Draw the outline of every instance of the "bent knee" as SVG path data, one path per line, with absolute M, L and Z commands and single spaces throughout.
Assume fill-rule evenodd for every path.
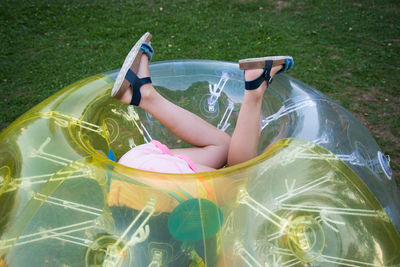
M 231 138 L 228 134 L 224 133 L 224 134 L 218 142 L 217 144 L 207 147 L 207 150 L 209 150 L 210 154 L 215 161 L 215 165 L 211 167 L 218 169 L 226 165 L 227 161 Z
M 225 156 L 227 158 L 231 141 L 231 137 L 226 133 L 224 133 L 221 137 L 221 138 L 216 146 L 216 148 L 220 154 L 221 156 Z

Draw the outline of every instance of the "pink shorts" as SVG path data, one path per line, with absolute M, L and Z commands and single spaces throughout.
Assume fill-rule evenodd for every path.
M 158 141 L 154 140 L 147 144 L 143 144 L 133 148 L 123 155 L 118 162 L 123 165 L 133 168 L 150 171 L 164 173 L 194 173 L 198 171 L 194 163 L 187 157 L 183 155 L 173 155 L 167 146 L 164 145 Z

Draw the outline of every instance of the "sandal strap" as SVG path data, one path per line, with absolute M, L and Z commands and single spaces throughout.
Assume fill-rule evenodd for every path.
M 263 72 L 259 77 L 254 80 L 250 81 L 245 81 L 245 89 L 248 90 L 252 90 L 256 89 L 265 81 L 267 81 L 267 87 L 272 83 L 272 79 L 270 75 L 270 72 L 272 68 L 273 62 L 272 60 L 266 60 Z
M 146 42 L 145 42 L 141 45 L 140 50 L 140 51 L 144 52 L 149 57 L 149 61 L 151 61 L 152 56 L 154 52 L 154 50 L 150 44 Z
M 132 90 L 132 98 L 130 104 L 133 105 L 138 106 L 140 102 L 141 98 L 140 88 L 145 84 L 149 83 L 153 83 L 152 82 L 150 77 L 140 78 L 138 78 L 136 74 L 130 69 L 128 69 L 125 79 L 131 84 Z

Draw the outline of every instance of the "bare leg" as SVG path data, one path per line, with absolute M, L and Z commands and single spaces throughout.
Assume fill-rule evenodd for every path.
M 229 149 L 228 158 L 228 166 L 235 165 L 244 162 L 253 158 L 257 155 L 257 150 L 260 132 L 260 116 L 262 100 L 263 95 L 267 87 L 267 83 L 263 82 L 260 87 L 254 90 L 245 90 L 244 99 L 239 114 L 236 126 Z M 245 71 L 245 78 L 247 82 L 255 79 L 262 73 L 263 69 L 252 69 Z M 280 65 L 272 68 L 271 73 L 272 78 L 284 65 Z
M 200 171 L 205 171 L 220 168 L 226 164 L 228 151 L 230 142 L 230 136 L 202 119 L 196 115 L 174 104 L 166 99 L 157 92 L 151 84 L 146 84 L 141 87 L 140 91 L 142 96 L 139 106 L 148 112 L 164 125 L 179 138 L 196 147 L 184 149 L 173 149 L 172 152 L 176 154 L 182 154 L 189 157 L 196 165 Z M 139 69 L 137 74 L 139 78 L 150 76 L 148 64 L 148 59 L 147 55 L 142 55 L 140 61 Z M 121 99 L 122 102 L 129 103 L 132 95 L 131 90 L 126 90 Z M 206 167 L 202 168 L 203 164 Z

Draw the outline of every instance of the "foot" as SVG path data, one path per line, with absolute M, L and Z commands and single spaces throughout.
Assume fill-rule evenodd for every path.
M 250 81 L 255 79 L 259 77 L 262 73 L 263 71 L 262 67 L 261 69 L 251 69 L 245 70 L 245 79 L 246 81 Z M 283 65 L 279 65 L 272 67 L 270 74 L 271 77 L 273 78 L 276 73 L 283 69 Z
M 245 80 L 247 81 L 251 81 L 256 79 L 263 73 L 263 69 L 249 69 L 245 70 Z M 267 83 L 265 80 L 260 86 L 260 87 L 254 90 L 249 91 L 252 92 L 254 92 L 254 94 L 257 94 L 261 96 L 263 95 L 267 87 Z M 272 79 L 275 75 L 277 73 L 282 69 L 284 65 L 278 65 L 273 67 L 272 68 L 270 74 L 270 75 Z M 247 89 L 246 92 L 248 91 Z
M 273 76 L 278 72 L 285 72 L 292 68 L 294 63 L 292 56 L 267 56 L 269 57 L 257 58 L 251 58 L 239 60 L 239 68 L 245 71 L 245 80 L 246 78 L 245 87 L 246 90 L 254 90 L 260 87 L 265 89 L 272 81 Z
M 117 76 L 113 87 L 111 91 L 111 95 L 124 103 L 138 105 L 141 100 L 141 93 L 140 88 L 146 84 L 151 83 L 151 79 L 148 77 L 143 77 L 146 73 L 149 74 L 148 63 L 152 56 L 154 51 L 150 44 L 151 35 L 148 31 L 137 41 L 128 54 L 125 59 L 120 71 Z M 146 55 L 143 58 L 143 53 Z M 132 91 L 132 86 L 133 88 L 133 94 Z
M 138 69 L 136 75 L 137 73 L 138 78 L 150 77 L 149 66 L 149 60 L 148 56 L 144 53 L 143 53 L 140 58 Z M 132 92 L 131 85 L 129 85 L 129 89 L 124 91 L 119 99 L 120 101 L 124 103 L 129 104 L 132 98 Z M 151 84 L 146 84 L 142 86 L 141 85 L 140 92 L 142 96 L 142 100 L 141 101 L 148 96 L 149 90 L 151 90 L 152 86 Z

